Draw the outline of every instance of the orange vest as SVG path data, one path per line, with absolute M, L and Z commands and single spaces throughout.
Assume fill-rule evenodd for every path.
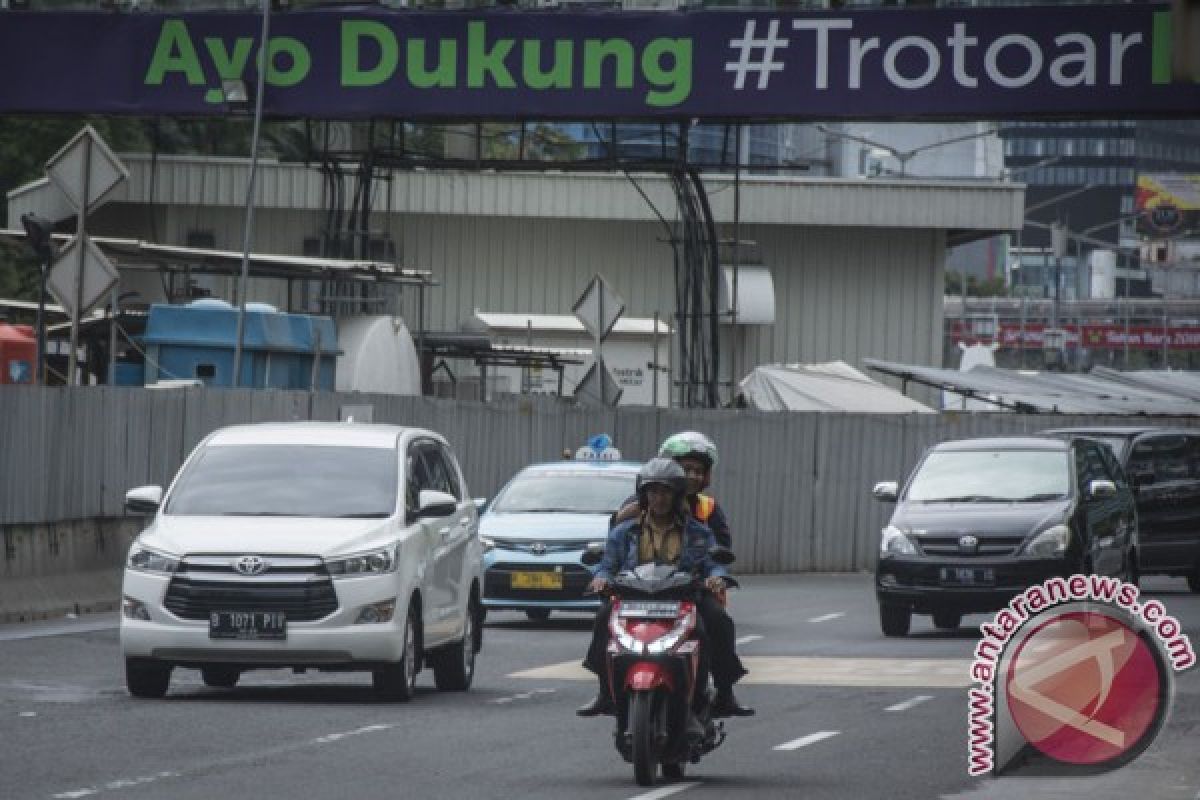
M 709 496 L 704 494 L 698 494 L 693 512 L 694 518 L 698 521 L 706 524 L 715 509 L 716 503 L 715 498 Z

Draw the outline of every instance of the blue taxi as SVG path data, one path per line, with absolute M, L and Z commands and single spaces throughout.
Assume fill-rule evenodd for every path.
M 636 476 L 641 464 L 617 460 L 613 449 L 599 450 L 584 446 L 575 459 L 534 465 L 522 469 L 499 491 L 480 520 L 480 534 L 484 548 L 484 607 L 488 610 L 523 610 L 531 620 L 544 621 L 554 610 L 592 612 L 600 606 L 600 598 L 583 595 L 593 571 L 582 563 L 582 554 L 590 547 L 603 549 L 607 536 L 610 517 L 634 492 Z

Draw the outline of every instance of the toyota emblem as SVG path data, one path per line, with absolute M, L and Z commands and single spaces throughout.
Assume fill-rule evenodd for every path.
M 232 563 L 233 568 L 240 574 L 248 576 L 255 576 L 263 573 L 269 568 L 269 563 L 260 557 L 253 555 L 247 555 L 235 559 Z
M 966 552 L 974 552 L 977 550 L 979 543 L 979 539 L 973 535 L 964 535 L 959 538 L 958 543 L 960 550 Z

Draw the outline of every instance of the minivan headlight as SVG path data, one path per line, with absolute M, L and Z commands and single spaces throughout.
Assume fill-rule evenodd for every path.
M 905 532 L 889 524 L 882 532 L 880 546 L 880 555 L 917 555 L 916 546 Z
M 1059 524 L 1048 528 L 1035 536 L 1028 544 L 1025 549 L 1025 554 L 1029 556 L 1044 558 L 1060 557 L 1065 554 L 1069 543 L 1070 535 L 1069 528 L 1064 524 Z
M 334 577 L 353 577 L 387 573 L 395 571 L 398 561 L 394 552 L 393 548 L 389 547 L 348 556 L 326 560 L 326 567 L 330 575 Z
M 144 547 L 137 547 L 132 550 L 127 562 L 128 568 L 145 572 L 161 574 L 172 574 L 178 569 L 179 559 L 170 555 Z

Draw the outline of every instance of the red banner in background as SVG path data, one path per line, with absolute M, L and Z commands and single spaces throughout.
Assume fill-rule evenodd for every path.
M 1168 327 L 1165 332 L 1162 327 L 1141 325 L 1128 327 L 1110 322 L 1082 325 L 1064 325 L 1061 329 L 1067 332 L 1066 343 L 1068 348 L 1107 349 L 1124 349 L 1161 350 L 1164 346 L 1164 336 L 1168 337 L 1165 345 L 1171 350 L 1200 350 L 1200 326 Z M 969 332 L 960 321 L 949 321 L 950 335 L 953 341 L 970 344 L 994 342 L 1007 349 L 1041 349 L 1044 344 L 1044 331 L 1048 326 L 1038 323 L 1025 325 L 1002 323 L 994 339 Z

